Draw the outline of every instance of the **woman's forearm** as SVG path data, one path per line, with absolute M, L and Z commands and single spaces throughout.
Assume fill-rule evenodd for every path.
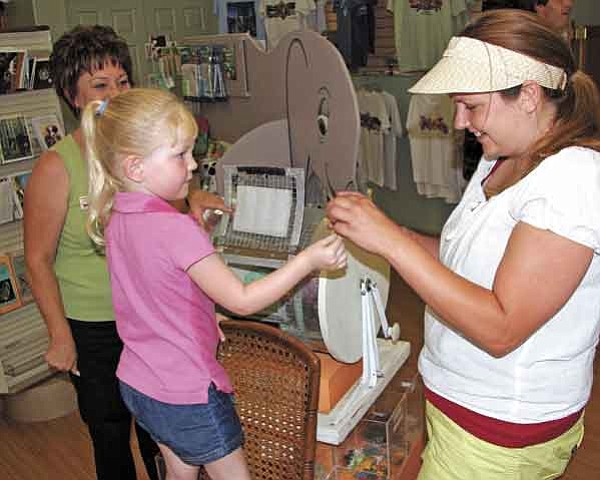
M 385 256 L 391 265 L 419 295 L 427 305 L 440 315 L 444 322 L 460 331 L 466 337 L 485 350 L 495 356 L 504 353 L 505 345 L 498 345 L 498 339 L 504 338 L 510 326 L 506 313 L 493 291 L 477 285 L 463 278 L 450 270 L 442 264 L 430 249 L 436 242 L 428 241 L 431 237 L 422 236 L 401 227 L 393 237 L 387 240 L 395 247 L 389 249 Z
M 65 317 L 65 313 L 57 278 L 51 265 L 44 261 L 28 260 L 27 266 L 33 295 L 47 327 L 49 335 L 52 340 L 71 339 L 71 333 L 69 325 Z
M 428 252 L 435 258 L 439 258 L 439 254 L 440 238 L 437 236 L 432 236 L 419 233 L 413 230 L 411 230 L 405 227 L 400 227 L 410 238 L 416 242 Z

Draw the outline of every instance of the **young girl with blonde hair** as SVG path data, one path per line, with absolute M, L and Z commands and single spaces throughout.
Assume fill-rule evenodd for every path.
M 208 235 L 190 216 L 179 213 L 167 202 L 185 198 L 196 163 L 191 155 L 198 128 L 192 115 L 176 97 L 164 91 L 149 89 L 132 89 L 106 102 L 91 102 L 84 111 L 82 121 L 88 157 L 90 182 L 90 211 L 88 230 L 95 243 L 106 248 L 118 332 L 125 344 L 117 372 L 123 399 L 138 421 L 157 441 L 166 462 L 168 480 L 195 480 L 202 464 L 213 479 L 245 480 L 250 478 L 242 450 L 243 434 L 231 397 L 232 386 L 223 367 L 215 360 L 219 334 L 215 313 L 214 301 L 236 314 L 247 315 L 273 303 L 314 270 L 344 268 L 346 255 L 341 239 L 332 235 L 310 246 L 276 272 L 245 286 L 215 252 Z

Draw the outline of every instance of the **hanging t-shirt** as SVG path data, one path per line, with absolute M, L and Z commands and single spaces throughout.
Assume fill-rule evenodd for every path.
M 265 30 L 263 20 L 259 13 L 260 0 L 239 1 L 223 0 L 214 0 L 214 12 L 218 19 L 218 23 L 219 33 L 223 34 L 232 33 L 243 33 L 248 32 L 253 36 L 261 40 L 265 40 Z
M 412 95 L 407 116 L 407 128 L 410 144 L 413 176 L 418 193 L 429 198 L 442 198 L 448 203 L 456 203 L 460 200 L 465 183 L 462 177 L 462 147 L 464 139 L 464 131 L 453 129 L 453 122 L 455 106 L 448 95 Z
M 286 2 L 282 0 L 260 0 L 260 14 L 264 20 L 268 48 L 273 49 L 282 37 L 291 32 L 308 29 L 307 22 L 307 18 L 316 8 L 314 0 L 301 0 L 290 2 Z
M 334 0 L 334 7 L 337 17 L 337 30 L 335 38 L 335 44 L 342 55 L 346 63 L 351 70 L 366 66 L 369 53 L 374 53 L 375 33 L 375 15 L 374 10 L 377 0 Z
M 399 68 L 403 70 L 428 70 L 438 61 L 452 36 L 464 29 L 468 20 L 468 6 L 475 0 L 445 0 L 441 2 L 421 2 L 417 0 L 388 0 L 387 9 L 393 12 L 396 49 Z
M 315 0 L 316 7 L 314 11 L 310 12 L 306 19 L 307 27 L 312 30 L 318 33 L 324 33 L 327 29 L 325 6 L 326 0 Z
M 388 134 L 390 130 L 390 124 L 385 101 L 380 92 L 372 92 L 360 89 L 357 93 L 357 97 L 361 121 L 361 140 L 359 153 L 361 157 L 361 165 L 367 180 L 372 183 L 381 187 L 384 183 L 384 136 Z
M 389 132 L 384 133 L 383 154 L 383 169 L 384 181 L 383 186 L 392 190 L 397 190 L 398 187 L 397 182 L 398 163 L 397 154 L 397 138 L 402 137 L 404 131 L 396 98 L 388 92 L 384 91 L 381 94 L 385 104 L 390 126 Z

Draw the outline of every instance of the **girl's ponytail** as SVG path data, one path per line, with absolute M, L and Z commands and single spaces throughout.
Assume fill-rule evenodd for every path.
M 117 187 L 111 176 L 106 173 L 110 171 L 109 165 L 105 164 L 98 152 L 105 149 L 104 140 L 101 130 L 97 125 L 106 122 L 111 122 L 107 109 L 107 100 L 103 101 L 92 101 L 85 107 L 81 119 L 81 123 L 84 139 L 86 156 L 88 168 L 88 218 L 86 226 L 87 231 L 92 240 L 100 247 L 105 246 L 104 235 L 104 229 L 108 222 L 113 202 L 113 197 L 117 191 Z

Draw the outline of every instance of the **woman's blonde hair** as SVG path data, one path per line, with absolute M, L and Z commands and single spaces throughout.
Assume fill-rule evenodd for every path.
M 122 93 L 108 101 L 92 101 L 85 107 L 81 122 L 85 143 L 86 157 L 88 165 L 89 191 L 88 195 L 89 211 L 87 226 L 88 234 L 98 246 L 104 246 L 104 230 L 109 221 L 115 193 L 126 190 L 123 175 L 121 162 L 128 156 L 146 157 L 158 148 L 167 144 L 172 145 L 195 138 L 198 130 L 196 122 L 192 114 L 176 96 L 163 90 L 143 88 L 135 88 Z

